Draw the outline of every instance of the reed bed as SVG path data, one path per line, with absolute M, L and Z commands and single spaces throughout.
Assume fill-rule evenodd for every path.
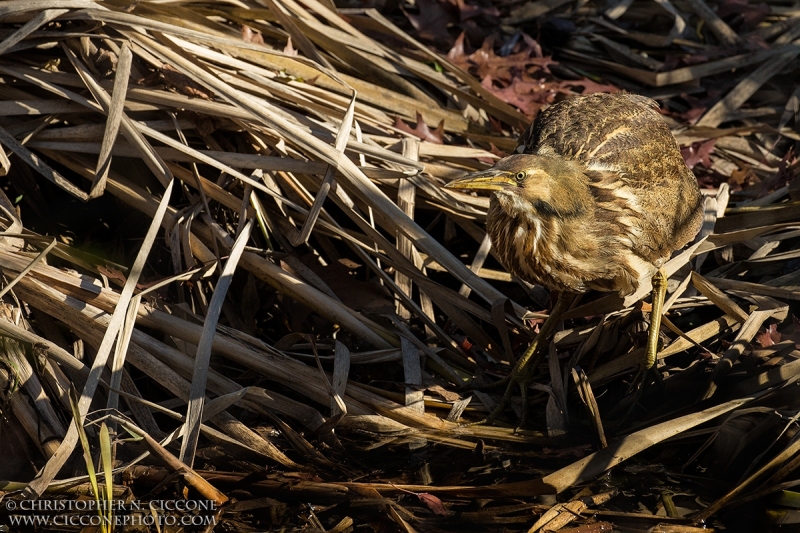
M 792 520 L 791 488 L 796 485 L 800 312 L 800 166 L 796 160 L 798 98 L 796 57 L 800 54 L 800 11 L 793 5 L 771 1 L 756 21 L 753 8 L 732 17 L 700 0 L 649 3 L 537 2 L 476 7 L 498 15 L 493 40 L 471 45 L 467 4 L 426 0 L 402 6 L 412 23 L 369 6 L 338 8 L 327 0 L 173 1 L 10 0 L 0 3 L 0 164 L 5 179 L 0 198 L 2 292 L 0 378 L 3 392 L 1 437 L 13 451 L 0 486 L 5 498 L 77 498 L 94 490 L 74 451 L 84 433 L 99 455 L 98 423 L 110 431 L 114 497 L 135 500 L 180 478 L 192 493 L 218 503 L 217 520 L 231 527 L 345 531 L 368 527 L 407 531 L 473 529 L 604 531 L 614 523 L 635 531 L 697 531 L 739 506 L 779 494 L 783 520 Z M 494 258 L 483 224 L 489 199 L 442 189 L 451 178 L 486 167 L 515 148 L 516 137 L 541 107 L 576 93 L 623 89 L 655 97 L 706 194 L 706 218 L 698 239 L 666 264 L 670 283 L 659 369 L 664 384 L 642 396 L 626 392 L 642 352 L 650 286 L 623 300 L 614 295 L 588 295 L 570 311 L 531 392 L 533 427 L 516 429 L 512 411 L 495 425 L 467 425 L 491 412 L 499 397 L 470 387 L 505 376 L 546 315 L 550 294 L 511 277 Z M 647 503 L 614 504 L 636 482 L 659 492 Z M 571 29 L 543 51 L 532 33 L 568 23 Z M 430 9 L 438 8 L 456 21 L 434 33 Z M 678 487 L 699 497 L 683 507 L 671 501 Z M 673 25 L 668 36 L 656 28 L 666 16 Z

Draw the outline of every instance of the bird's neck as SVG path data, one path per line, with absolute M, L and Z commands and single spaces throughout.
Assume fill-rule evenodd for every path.
M 550 181 L 549 189 L 546 197 L 534 198 L 532 202 L 541 214 L 550 214 L 558 218 L 564 223 L 571 223 L 578 219 L 583 219 L 593 209 L 594 203 L 588 184 L 587 176 L 579 170 L 570 167 L 567 171 Z M 550 213 L 538 207 L 541 202 L 548 204 Z
M 487 219 L 487 226 L 497 249 L 501 243 L 513 239 L 524 239 L 529 241 L 527 247 L 533 253 L 546 251 L 541 247 L 556 246 L 568 254 L 581 254 L 581 239 L 576 239 L 572 236 L 592 234 L 597 229 L 590 226 L 595 205 L 585 180 L 561 180 L 552 185 L 549 191 L 535 198 L 526 198 L 521 195 L 500 191 L 493 195 Z

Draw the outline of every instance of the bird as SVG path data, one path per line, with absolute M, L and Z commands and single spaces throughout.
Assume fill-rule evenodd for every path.
M 492 191 L 486 220 L 487 232 L 499 260 L 510 273 L 525 281 L 559 291 L 559 296 L 545 323 L 504 381 L 508 385 L 502 401 L 488 419 L 494 418 L 509 402 L 516 383 L 523 397 L 523 424 L 525 415 L 526 393 L 536 368 L 543 358 L 543 348 L 575 296 L 589 291 L 616 292 L 623 298 L 635 292 L 644 279 L 652 280 L 652 312 L 642 371 L 649 371 L 656 361 L 662 308 L 668 278 L 662 268 L 673 252 L 687 245 L 698 234 L 703 218 L 703 198 L 694 175 L 686 165 L 676 141 L 653 99 L 630 93 L 597 93 L 567 98 L 542 110 L 520 137 L 515 153 L 499 160 L 492 167 L 449 182 L 445 188 Z

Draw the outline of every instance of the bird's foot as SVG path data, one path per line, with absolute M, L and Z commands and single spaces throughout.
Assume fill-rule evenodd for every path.
M 644 355 L 638 372 L 628 389 L 626 394 L 629 398 L 630 405 L 623 419 L 625 423 L 632 415 L 635 407 L 651 382 L 655 381 L 663 391 L 665 387 L 660 374 L 657 370 L 658 358 L 658 353 L 662 347 L 659 334 L 662 317 L 662 312 L 667 284 L 667 275 L 663 269 L 659 269 L 652 278 L 652 305 L 650 325 L 648 329 L 648 336 Z
M 636 394 L 638 398 L 652 383 L 656 383 L 660 388 L 664 388 L 663 378 L 657 369 L 655 365 L 648 367 L 641 365 L 635 377 L 628 388 L 627 394 Z
M 505 383 L 506 389 L 504 394 L 500 401 L 490 413 L 488 416 L 478 421 L 467 424 L 469 426 L 488 424 L 496 420 L 501 414 L 511 403 L 516 388 L 519 388 L 522 403 L 521 407 L 522 411 L 520 418 L 519 426 L 521 427 L 525 425 L 527 419 L 528 409 L 528 387 L 531 381 L 530 376 L 515 370 L 505 378 L 492 384 L 492 388 L 497 388 Z
M 662 375 L 657 371 L 658 362 L 657 353 L 663 349 L 663 345 L 656 328 L 651 324 L 648 333 L 648 340 L 644 357 L 641 361 L 636 375 L 627 390 L 626 394 L 638 393 L 640 395 L 654 380 L 663 390 L 664 386 Z M 658 322 L 660 322 L 660 315 Z
M 483 392 L 487 392 L 496 390 L 504 386 L 508 385 L 511 379 L 511 375 L 510 374 L 499 380 L 489 383 L 482 383 L 477 385 L 471 384 L 467 384 L 466 388 L 470 390 L 474 390 Z
M 662 377 L 655 365 L 648 367 L 642 365 L 627 390 L 627 397 L 620 403 L 619 408 L 627 403 L 627 409 L 619 423 L 620 428 L 625 426 L 631 418 L 640 400 L 653 384 L 663 391 L 666 387 Z
M 515 388 L 519 387 L 522 400 L 522 413 L 520 425 L 524 425 L 527 417 L 527 405 L 528 387 L 533 380 L 534 373 L 544 359 L 545 349 L 549 344 L 550 340 L 561 317 L 574 299 L 574 295 L 562 291 L 553 309 L 541 327 L 537 335 L 517 362 L 509 376 L 487 387 L 487 390 L 497 388 L 506 385 L 506 390 L 500 402 L 485 419 L 468 425 L 485 424 L 495 420 L 510 403 Z

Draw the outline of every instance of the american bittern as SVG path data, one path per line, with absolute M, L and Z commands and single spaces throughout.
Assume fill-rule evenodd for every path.
M 507 379 L 509 383 L 502 403 L 489 418 L 493 418 L 509 402 L 515 382 L 520 386 L 525 401 L 527 388 L 540 357 L 535 357 L 545 345 L 575 294 L 594 290 L 619 293 L 621 297 L 634 293 L 643 279 L 651 278 L 653 287 L 652 311 L 643 370 L 649 370 L 655 364 L 666 278 L 661 267 L 671 254 L 694 238 L 702 221 L 702 199 L 695 177 L 687 167 L 670 130 L 657 111 L 658 104 L 647 98 L 630 94 L 595 94 L 561 101 L 544 110 L 522 135 L 516 154 L 502 159 L 488 170 L 477 172 L 447 184 L 448 188 L 494 190 L 487 217 L 487 230 L 498 256 L 509 272 L 524 280 L 561 291 L 554 309 Z

